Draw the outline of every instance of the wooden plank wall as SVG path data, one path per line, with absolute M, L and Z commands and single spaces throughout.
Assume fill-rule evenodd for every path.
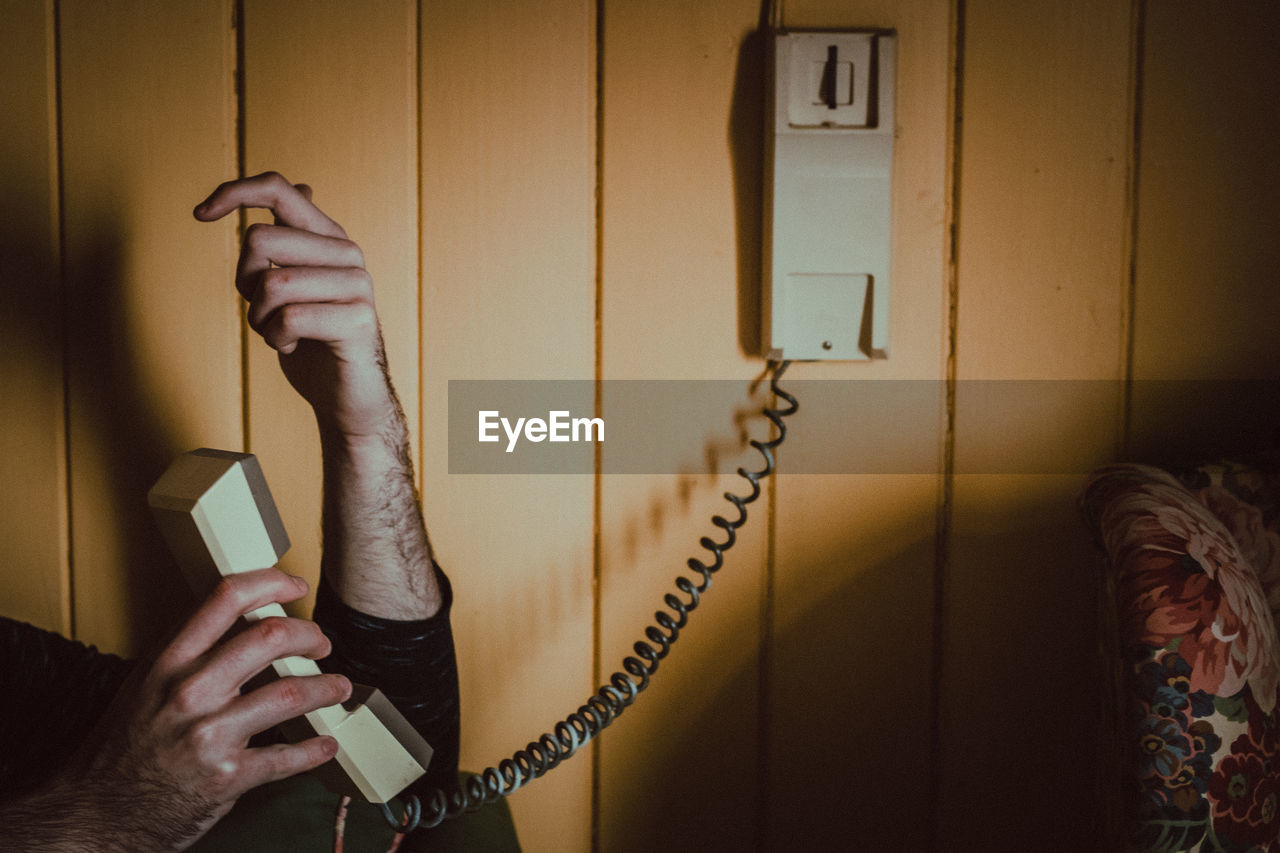
M 60 3 L 58 23 L 63 279 L 66 295 L 71 604 L 75 634 L 110 648 L 136 649 L 166 628 L 187 593 L 155 538 L 142 495 L 177 453 L 196 446 L 237 447 L 241 444 L 240 331 L 236 295 L 224 273 L 233 254 L 234 222 L 204 227 L 189 213 L 214 177 L 234 173 L 234 53 L 230 1 L 193 6 L 149 3 Z
M 316 199 L 362 244 L 375 279 L 392 371 L 409 414 L 432 540 L 455 585 L 467 768 L 483 769 L 552 727 L 615 671 L 739 479 L 700 474 L 504 477 L 449 475 L 445 420 L 449 379 L 725 379 L 747 387 L 762 371 L 757 346 L 764 7 L 760 1 L 382 0 L 378 2 L 1 0 L 0 263 L 7 287 L 0 348 L 0 471 L 13 488 L 0 495 L 1 611 L 130 654 L 154 642 L 188 601 L 142 509 L 142 494 L 176 452 L 198 445 L 253 449 L 262 459 L 296 544 L 286 567 L 314 578 L 319 552 L 318 452 L 308 414 L 243 321 L 232 285 L 237 223 L 195 224 L 189 208 L 221 179 L 271 168 L 314 186 Z M 790 27 L 894 26 L 900 38 L 895 164 L 893 358 L 880 364 L 795 364 L 791 378 L 927 382 L 937 399 L 913 418 L 937 442 L 917 474 L 786 475 L 770 484 L 711 593 L 643 698 L 594 746 L 511 800 L 525 848 L 532 850 L 770 849 L 1012 850 L 1107 846 L 1097 724 L 1105 712 L 1090 548 L 1074 514 L 1074 491 L 1089 465 L 1162 445 L 1170 413 L 1139 379 L 1272 378 L 1276 362 L 1277 114 L 1260 93 L 1279 83 L 1267 35 L 1280 25 L 1274 4 L 1078 0 L 1054 5 L 976 0 L 791 0 L 782 11 Z M 856 455 L 816 399 L 797 416 L 788 448 Z M 1032 387 L 1035 405 L 1013 420 L 989 409 L 992 388 Z M 731 411 L 690 426 L 688 449 L 697 457 L 733 425 Z
M 595 355 L 595 216 L 594 7 L 580 0 L 528 4 L 486 0 L 433 0 L 421 4 L 421 366 L 424 382 L 425 507 L 437 553 L 454 578 L 457 600 L 454 616 L 462 683 L 464 765 L 478 770 L 522 749 L 583 702 L 590 692 L 592 652 L 593 526 L 591 478 L 582 476 L 448 476 L 446 411 L 448 379 L 590 379 Z M 522 841 L 531 849 L 587 849 L 590 844 L 591 758 L 586 750 L 513 799 Z
M 601 374 L 605 379 L 738 379 L 745 386 L 761 367 L 739 349 L 740 252 L 758 252 L 758 239 L 749 223 L 757 222 L 754 204 L 742 204 L 743 172 L 759 168 L 755 139 L 734 139 L 733 128 L 759 121 L 758 108 L 741 90 L 757 85 L 758 57 L 740 52 L 760 13 L 757 3 L 605 2 L 602 7 Z M 759 604 L 767 567 L 766 525 L 758 520 L 743 529 L 725 568 L 642 698 L 599 745 L 598 849 L 749 847 L 759 833 L 757 777 L 760 760 L 757 732 L 760 685 L 753 675 L 761 639 Z M 713 512 L 734 513 L 720 497 L 725 490 L 744 491 L 738 477 L 655 475 L 604 476 L 601 488 L 600 668 L 597 681 L 619 669 L 689 557 L 711 558 L 697 546 L 699 537 L 713 533 L 708 516 Z M 691 429 L 684 458 L 696 457 L 707 433 Z M 702 414 L 680 410 L 670 416 L 689 421 Z M 616 405 L 606 396 L 603 408 L 606 424 Z M 715 425 L 731 431 L 730 411 Z
M 765 795 L 767 849 L 830 849 L 851 838 L 871 849 L 928 849 L 931 821 L 917 819 L 919 805 L 931 798 L 935 556 L 945 430 L 943 383 L 947 348 L 948 183 L 951 10 L 947 2 L 904 4 L 893 2 L 788 2 L 784 11 L 787 26 L 816 28 L 864 25 L 895 28 L 899 34 L 894 179 L 891 357 L 883 363 L 794 364 L 787 377 L 932 386 L 931 404 L 903 413 L 922 433 L 939 437 L 916 474 L 782 475 L 777 484 L 772 573 L 768 596 L 772 608 L 766 677 L 768 785 Z M 842 428 L 824 417 L 823 399 L 805 400 L 788 441 L 799 454 L 828 443 L 832 460 L 868 458 L 845 441 Z M 880 784 L 872 768 L 887 768 L 903 784 L 905 768 L 915 768 L 905 799 L 900 784 Z
M 413 2 L 362 4 L 321 3 L 300 14 L 298 4 L 273 0 L 247 0 L 242 5 L 243 169 L 247 175 L 275 169 L 294 181 L 314 185 L 314 201 L 344 227 L 363 249 L 374 284 L 389 367 L 410 422 L 415 460 L 419 458 L 418 303 L 417 81 L 416 6 Z M 254 340 L 246 347 L 245 398 L 247 448 L 260 457 L 295 545 L 281 563 L 289 571 L 309 575 L 320 562 L 320 542 L 315 534 L 320 503 L 321 474 L 318 437 L 307 404 L 288 386 L 274 353 Z M 297 68 L 308 67 L 305 87 L 297 84 Z M 329 133 L 334 126 L 360 128 L 358 133 Z M 269 221 L 265 213 L 251 218 Z M 333 163 L 348 164 L 335 171 Z
M 1138 182 L 1139 230 L 1135 253 L 1132 416 L 1128 438 L 1131 453 L 1150 458 L 1196 459 L 1217 454 L 1247 453 L 1259 442 L 1279 443 L 1280 398 L 1271 386 L 1248 386 L 1241 383 L 1280 378 L 1279 339 L 1273 332 L 1280 323 L 1280 303 L 1274 285 L 1280 262 L 1280 247 L 1275 239 L 1280 215 L 1280 107 L 1270 100 L 1255 101 L 1253 93 L 1275 86 L 1278 76 L 1272 35 L 1280 30 L 1280 10 L 1266 3 L 1235 3 L 1212 11 L 1190 2 L 1149 4 L 1146 22 L 1140 170 Z M 1195 70 L 1182 64 L 1188 50 L 1212 59 Z
M 6 189 L 0 202 L 0 269 L 4 270 L 6 306 L 0 313 L 0 372 L 4 387 L 0 397 L 0 458 L 5 482 L 22 486 L 0 490 L 0 518 L 4 519 L 0 550 L 6 574 L 0 597 L 9 616 L 69 632 L 71 628 L 67 550 L 63 331 L 61 311 L 64 293 L 59 276 L 59 238 L 56 85 L 52 5 L 8 0 L 0 5 L 0 16 L 7 24 L 0 33 L 0 56 L 4 56 L 5 72 L 0 79 L 0 109 L 7 118 L 0 126 L 0 163 Z
M 1120 438 L 1129 258 L 1127 212 L 1132 79 L 1130 8 L 1105 0 L 1048 6 L 972 0 L 964 4 L 957 189 L 955 466 L 942 620 L 939 825 L 955 849 L 1021 849 L 1084 831 L 1079 816 L 1096 808 L 1097 712 L 1106 682 L 1098 665 L 1092 552 L 1073 505 L 1082 474 L 1115 456 Z M 1032 394 L 1021 428 L 1011 435 L 1008 418 L 988 405 L 1008 401 L 1019 386 Z M 1026 787 L 1043 766 L 1063 769 L 1052 795 L 1030 796 Z M 1043 459 L 1067 461 L 1063 476 L 1043 472 Z M 1062 719 L 1072 720 L 1061 738 L 1047 733 Z

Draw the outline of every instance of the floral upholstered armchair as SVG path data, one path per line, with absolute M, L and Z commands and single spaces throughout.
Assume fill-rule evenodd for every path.
M 1132 850 L 1147 851 L 1280 851 L 1280 641 L 1276 629 L 1280 607 L 1280 511 L 1274 498 L 1280 481 L 1236 464 L 1202 467 L 1179 479 L 1158 469 L 1134 465 L 1110 466 L 1090 476 L 1083 494 L 1083 507 L 1107 558 L 1106 594 L 1117 673 L 1116 728 L 1127 796 L 1125 821 Z

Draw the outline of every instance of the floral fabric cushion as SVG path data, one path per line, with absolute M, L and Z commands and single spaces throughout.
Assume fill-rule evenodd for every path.
M 1159 469 L 1127 465 L 1104 468 L 1089 478 L 1083 497 L 1083 505 L 1108 558 L 1110 595 L 1123 665 L 1121 676 L 1122 740 L 1127 750 L 1125 777 L 1130 790 L 1129 835 L 1134 848 L 1145 851 L 1280 851 L 1280 647 L 1276 614 L 1280 599 L 1280 536 L 1272 494 L 1261 477 L 1237 466 L 1223 465 L 1200 469 L 1181 482 Z

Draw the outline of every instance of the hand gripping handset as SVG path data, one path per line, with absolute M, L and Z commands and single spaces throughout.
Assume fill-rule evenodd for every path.
M 290 544 L 256 457 L 251 454 L 200 448 L 182 455 L 171 465 L 148 493 L 148 502 L 165 539 L 195 593 L 205 596 L 223 576 L 275 566 Z M 348 703 L 321 708 L 280 726 L 286 737 L 295 742 L 317 734 L 333 736 L 340 746 L 334 759 L 312 772 L 333 792 L 350 796 L 360 795 L 372 803 L 386 803 L 424 774 L 433 750 L 378 690 L 357 684 Z M 275 660 L 270 667 L 278 677 L 317 675 L 320 671 L 314 660 L 293 656 Z M 249 622 L 286 614 L 280 604 L 272 603 L 245 615 Z

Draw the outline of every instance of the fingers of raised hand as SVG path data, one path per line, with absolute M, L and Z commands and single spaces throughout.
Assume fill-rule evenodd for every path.
M 311 202 L 310 188 L 305 185 L 294 185 L 277 172 L 266 172 L 255 176 L 223 183 L 192 211 L 200 221 L 214 221 L 241 207 L 267 209 L 272 212 L 280 224 L 327 236 L 345 238 L 345 231 Z
M 358 245 L 344 237 L 332 237 L 278 225 L 255 224 L 247 230 L 236 270 L 236 286 L 243 297 L 252 300 L 259 286 L 261 276 L 274 265 L 278 267 L 313 267 L 364 268 L 364 257 Z
M 253 329 L 261 333 L 278 311 L 290 305 L 310 303 L 351 303 L 360 302 L 372 305 L 374 298 L 372 279 L 364 269 L 351 267 L 342 268 L 328 267 L 275 267 L 260 273 L 257 287 L 248 305 L 248 322 Z
M 376 343 L 378 321 L 372 304 L 363 300 L 346 303 L 326 303 L 322 302 L 294 303 L 283 305 L 268 316 L 259 331 L 265 341 L 280 353 L 291 354 L 302 340 L 335 343 L 359 340 Z

